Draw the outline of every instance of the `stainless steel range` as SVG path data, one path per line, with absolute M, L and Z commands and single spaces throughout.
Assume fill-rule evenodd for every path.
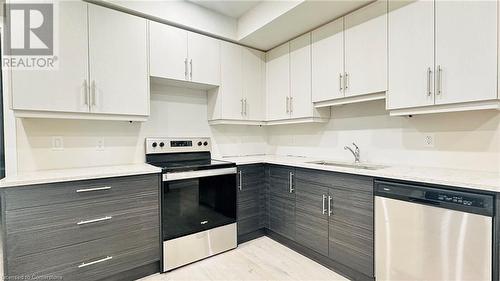
M 163 272 L 169 271 L 173 269 L 190 263 L 237 247 L 236 206 L 236 177 L 237 169 L 234 163 L 211 159 L 211 146 L 209 138 L 146 138 L 146 162 L 163 169 L 162 175 L 163 181 L 161 195 L 161 210 L 163 249 Z

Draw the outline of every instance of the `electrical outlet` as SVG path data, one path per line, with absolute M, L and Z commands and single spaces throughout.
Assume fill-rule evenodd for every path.
M 63 138 L 60 136 L 55 136 L 53 137 L 52 138 L 52 150 L 55 151 L 60 151 L 64 150 L 64 145 Z
M 105 139 L 101 138 L 97 140 L 96 149 L 98 151 L 104 151 L 105 149 L 104 140 Z
M 424 146 L 426 147 L 433 148 L 435 143 L 435 135 L 433 134 L 425 134 L 424 139 Z

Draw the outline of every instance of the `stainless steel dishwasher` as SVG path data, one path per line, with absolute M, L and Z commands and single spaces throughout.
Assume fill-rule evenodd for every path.
M 375 264 L 377 280 L 471 280 L 492 280 L 492 252 L 494 199 L 492 195 L 480 194 L 384 181 L 375 181 Z

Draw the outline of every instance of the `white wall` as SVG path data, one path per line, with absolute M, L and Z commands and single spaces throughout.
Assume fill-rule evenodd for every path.
M 170 22 L 188 27 L 194 29 L 232 40 L 237 40 L 237 19 L 220 14 L 198 5 L 189 2 L 178 0 L 165 1 L 137 0 L 132 1 L 114 0 L 105 0 L 108 2 L 142 13 Z
M 17 125 L 18 167 L 20 171 L 121 164 L 136 163 L 144 163 L 144 138 L 148 136 L 167 136 L 172 137 L 195 136 L 208 136 L 212 138 L 214 156 L 224 155 L 259 154 L 265 153 L 267 145 L 265 128 L 249 126 L 226 126 L 212 127 L 207 124 L 207 93 L 203 91 L 180 88 L 152 85 L 151 92 L 151 115 L 148 121 L 143 123 L 134 123 L 114 121 L 56 120 L 42 119 L 17 119 Z M 60 151 L 52 150 L 52 136 L 63 136 L 64 150 Z M 101 137 L 104 141 L 105 147 L 104 151 L 97 151 L 97 142 Z
M 327 124 L 303 124 L 278 126 L 268 129 L 269 153 L 284 155 L 310 156 L 349 161 L 354 161 L 351 153 L 344 150 L 344 146 L 356 142 L 360 147 L 362 161 L 381 163 L 480 170 L 500 172 L 500 111 L 486 111 L 464 112 L 415 116 L 411 118 L 405 117 L 389 117 L 383 101 L 336 107 L 332 108 L 332 119 Z M 435 140 L 434 148 L 425 147 L 424 142 L 425 134 L 434 134 Z

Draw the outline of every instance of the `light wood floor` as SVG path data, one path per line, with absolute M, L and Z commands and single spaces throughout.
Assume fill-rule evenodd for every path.
M 177 269 L 165 274 L 156 274 L 139 280 L 141 281 L 194 280 L 310 280 L 348 280 L 340 275 L 265 236 L 240 245 L 237 249 Z

